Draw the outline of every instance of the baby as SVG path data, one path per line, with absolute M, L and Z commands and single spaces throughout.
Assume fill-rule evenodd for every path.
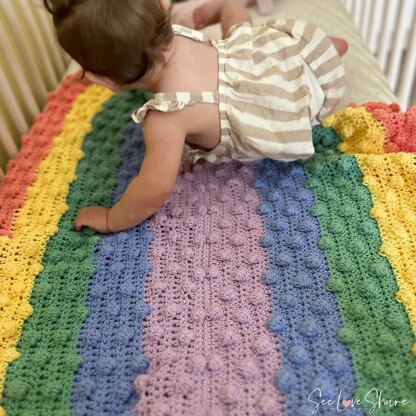
M 217 22 L 221 23 L 224 40 L 210 40 L 201 32 L 171 24 L 167 5 L 161 0 L 44 0 L 45 7 L 52 13 L 60 45 L 84 68 L 86 78 L 115 92 L 141 88 L 155 93 L 153 98 L 132 114 L 133 120 L 142 124 L 146 149 L 146 153 L 138 176 L 132 180 L 120 200 L 111 208 L 94 206 L 81 209 L 73 223 L 75 231 L 87 226 L 102 233 L 116 232 L 131 228 L 147 219 L 162 206 L 173 190 L 182 164 L 186 173 L 200 158 L 216 164 L 233 160 L 245 162 L 267 158 L 290 161 L 309 157 L 314 154 L 312 127 L 333 110 L 342 96 L 345 86 L 345 72 L 340 58 L 347 48 L 346 41 L 329 37 L 314 25 L 295 20 L 270 20 L 262 26 L 252 26 L 248 10 L 232 0 L 214 0 L 205 3 L 196 16 L 199 27 Z

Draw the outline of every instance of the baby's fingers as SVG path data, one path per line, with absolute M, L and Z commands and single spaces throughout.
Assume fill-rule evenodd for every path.
M 90 221 L 89 220 L 88 215 L 86 212 L 85 208 L 84 208 L 80 210 L 80 211 L 73 222 L 73 227 L 76 231 L 80 231 L 84 226 L 89 226 Z
M 97 231 L 101 233 L 109 233 L 107 219 L 109 209 L 101 206 L 89 206 L 81 209 L 73 222 L 73 226 L 76 231 L 80 231 L 83 227 L 87 227 Z

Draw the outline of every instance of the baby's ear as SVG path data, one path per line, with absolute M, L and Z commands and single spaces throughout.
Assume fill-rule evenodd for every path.
M 107 77 L 95 74 L 89 71 L 85 71 L 85 77 L 89 79 L 90 81 L 94 83 L 105 87 L 109 89 L 113 92 L 116 93 L 120 91 L 120 85 L 118 84 L 114 81 Z

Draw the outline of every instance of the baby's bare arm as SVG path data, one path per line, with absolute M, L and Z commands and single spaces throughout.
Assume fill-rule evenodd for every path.
M 144 133 L 146 145 L 146 154 L 139 173 L 137 177 L 133 179 L 120 199 L 111 209 L 100 206 L 91 206 L 83 208 L 79 211 L 73 223 L 74 229 L 78 231 L 85 227 L 91 228 L 102 233 L 116 232 L 128 229 L 137 225 L 145 220 L 160 208 L 174 189 L 182 158 L 183 149 L 186 135 L 180 128 L 178 123 L 173 119 L 174 115 L 151 111 L 146 118 L 144 125 Z
M 146 153 L 138 176 L 132 181 L 119 201 L 110 211 L 108 217 L 108 227 L 110 231 L 121 231 L 132 227 L 144 221 L 160 208 L 174 189 L 181 162 L 182 153 L 185 140 L 185 133 L 172 122 L 172 115 L 153 111 L 149 111 L 143 126 L 146 148 Z

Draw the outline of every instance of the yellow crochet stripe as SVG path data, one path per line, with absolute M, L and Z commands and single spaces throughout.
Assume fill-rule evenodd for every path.
M 0 237 L 0 360 L 0 397 L 3 391 L 6 372 L 8 364 L 20 356 L 16 348 L 21 334 L 23 322 L 32 314 L 32 308 L 28 301 L 37 275 L 42 271 L 42 260 L 48 240 L 58 231 L 58 224 L 61 217 L 67 210 L 66 199 L 71 181 L 76 180 L 75 171 L 78 161 L 84 156 L 81 148 L 84 138 L 92 129 L 91 122 L 96 113 L 101 111 L 104 103 L 112 96 L 111 92 L 101 87 L 92 85 L 77 97 L 70 111 L 66 116 L 61 134 L 54 139 L 48 155 L 40 164 L 36 173 L 36 180 L 28 189 L 24 204 L 14 217 L 11 237 L 4 236 Z M 0 415 L 5 414 L 4 409 L 0 408 Z
M 356 154 L 360 153 L 367 154 L 383 154 L 386 141 L 386 133 L 384 125 L 373 118 L 372 114 L 366 111 L 364 107 L 359 107 L 355 108 L 348 108 L 339 111 L 327 117 L 322 124 L 325 127 L 332 127 L 339 136 L 343 138 L 343 142 L 338 146 L 338 150 L 347 154 Z
M 399 289 L 395 296 L 398 302 L 402 303 L 408 315 L 413 332 L 416 333 L 416 215 L 415 211 L 416 205 L 416 156 L 411 153 L 391 153 L 383 155 L 356 155 L 360 167 L 364 175 L 363 182 L 371 192 L 373 197 L 373 207 L 370 212 L 371 216 L 377 220 L 379 226 L 382 243 L 379 253 L 387 258 L 394 270 Z M 412 352 L 416 357 L 416 343 L 412 348 Z
M 355 155 L 363 175 L 363 182 L 368 188 L 372 194 L 373 204 L 370 214 L 378 223 L 382 243 L 380 250 L 380 254 L 386 257 L 394 270 L 399 289 L 396 295 L 398 302 L 402 303 L 409 317 L 410 324 L 414 333 L 416 333 L 416 194 L 416 155 L 409 153 L 384 153 L 387 135 L 384 125 L 375 119 L 372 114 L 366 111 L 364 107 L 342 109 L 326 118 L 322 124 L 325 127 L 332 127 L 344 141 L 337 147 L 341 152 Z M 411 350 L 416 357 L 416 343 Z

